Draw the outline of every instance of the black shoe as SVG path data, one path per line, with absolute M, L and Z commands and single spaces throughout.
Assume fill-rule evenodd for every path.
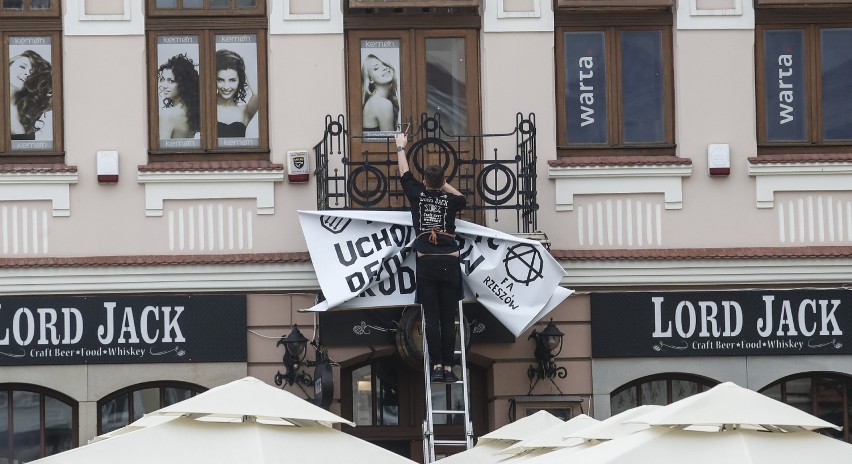
M 445 382 L 445 376 L 444 369 L 440 367 L 437 367 L 432 370 L 431 375 L 430 381 L 433 383 L 438 383 Z
M 443 382 L 448 383 L 454 383 L 459 381 L 459 380 L 455 374 L 450 370 L 444 370 L 443 375 Z

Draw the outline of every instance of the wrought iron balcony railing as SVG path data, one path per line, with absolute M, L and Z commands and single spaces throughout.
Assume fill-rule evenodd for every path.
M 536 131 L 534 113 L 527 116 L 517 113 L 513 132 L 494 134 L 458 135 L 448 133 L 442 128 L 439 115 L 422 115 L 419 124 L 410 131 L 408 157 L 412 173 L 419 179 L 427 165 L 436 164 L 443 166 L 449 183 L 468 197 L 468 206 L 461 219 L 482 223 L 486 214 L 493 214 L 493 221 L 499 221 L 514 216 L 519 234 L 537 233 L 536 162 Z M 403 210 L 408 208 L 399 180 L 393 134 L 366 132 L 362 135 L 351 134 L 342 115 L 335 118 L 329 115 L 326 119 L 323 139 L 314 148 L 316 160 L 317 206 L 318 210 L 351 209 Z M 487 157 L 483 147 L 488 147 Z

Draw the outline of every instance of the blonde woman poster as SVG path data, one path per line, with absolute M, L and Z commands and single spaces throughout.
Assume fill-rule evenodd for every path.
M 394 136 L 400 126 L 401 117 L 399 75 L 400 65 L 400 41 L 396 39 L 361 39 L 361 59 L 362 127 L 364 137 L 385 139 Z

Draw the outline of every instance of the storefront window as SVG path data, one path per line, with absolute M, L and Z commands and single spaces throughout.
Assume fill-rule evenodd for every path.
M 399 424 L 399 409 L 397 371 L 395 363 L 385 360 L 366 365 L 352 371 L 352 391 L 353 421 L 358 425 L 373 425 L 386 426 Z
M 718 383 L 712 380 L 690 375 L 660 375 L 642 378 L 618 388 L 612 393 L 610 403 L 612 416 L 640 405 L 666 405 L 676 401 L 707 390 Z
M 816 374 L 813 373 L 786 378 L 774 383 L 759 391 L 771 398 L 781 401 L 836 425 L 843 427 L 843 430 L 825 429 L 817 430 L 817 432 L 846 441 L 850 441 L 849 427 L 852 411 L 843 405 L 849 404 L 849 392 L 852 387 L 852 377 L 835 374 Z
M 0 387 L 0 464 L 20 463 L 27 462 L 68 450 L 76 446 L 77 412 L 72 400 L 50 391 L 43 391 L 37 387 L 28 387 L 16 385 L 8 388 Z
M 125 426 L 134 421 L 139 419 L 146 414 L 186 399 L 206 390 L 205 388 L 192 384 L 172 382 L 167 384 L 147 384 L 134 386 L 111 394 L 98 402 L 99 415 L 98 420 L 98 434 L 107 433 Z

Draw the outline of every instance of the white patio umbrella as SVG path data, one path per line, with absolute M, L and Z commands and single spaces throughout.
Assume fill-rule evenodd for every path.
M 827 428 L 842 429 L 837 426 L 791 406 L 749 389 L 741 387 L 731 382 L 724 382 L 706 391 L 680 400 L 642 416 L 634 418 L 630 421 L 652 425 L 665 425 L 720 430 L 724 428 L 748 428 L 772 431 L 795 431 Z
M 852 462 L 852 445 L 811 431 L 789 432 L 770 432 L 740 429 L 718 432 L 701 432 L 662 426 L 654 426 L 645 430 L 591 447 L 572 455 L 568 458 L 555 452 L 542 456 L 536 460 L 534 464 L 563 464 L 570 462 L 581 464 L 656 464 L 670 462 L 688 462 L 692 464 L 716 464 L 725 463 L 748 464 L 799 464 L 817 461 L 843 463 Z
M 580 414 L 561 424 L 542 431 L 532 437 L 510 446 L 499 452 L 504 457 L 511 455 L 515 455 L 533 450 L 542 449 L 549 451 L 559 448 L 571 446 L 581 443 L 582 439 L 565 439 L 572 433 L 598 423 L 599 421 L 585 414 Z
M 545 411 L 539 411 L 531 415 L 524 417 L 480 437 L 476 445 L 472 448 L 440 460 L 441 464 L 492 464 L 499 458 L 495 457 L 495 453 L 509 446 L 544 430 L 558 425 L 565 422 Z
M 119 431 L 112 432 L 109 438 L 32 462 L 42 464 L 110 463 L 135 464 L 235 463 L 254 464 L 305 461 L 335 464 L 412 464 L 410 460 L 360 439 L 329 427 L 331 423 L 352 423 L 287 392 L 270 386 L 254 378 L 248 377 L 213 389 L 155 412 Z
M 518 447 L 525 445 L 530 449 L 500 463 L 513 464 L 517 463 L 534 464 L 538 462 L 538 457 L 547 454 L 552 454 L 556 456 L 567 456 L 596 445 L 604 441 L 621 437 L 649 428 L 647 424 L 640 424 L 625 422 L 636 416 L 642 415 L 661 407 L 654 405 L 646 405 L 633 408 L 601 421 L 596 421 L 585 427 L 577 427 L 567 431 L 558 439 L 557 446 L 534 448 L 530 447 L 541 437 L 537 436 L 518 443 Z M 550 430 L 540 435 L 549 434 Z

